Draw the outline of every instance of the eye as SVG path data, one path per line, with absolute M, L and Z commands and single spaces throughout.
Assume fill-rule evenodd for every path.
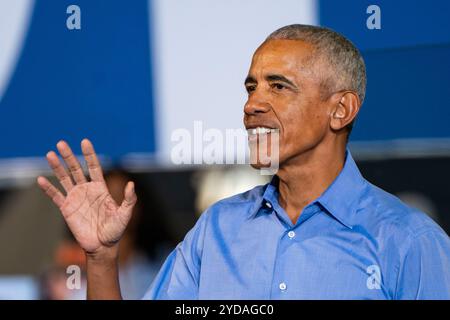
M 273 88 L 277 90 L 282 90 L 286 88 L 287 87 L 280 83 L 273 83 L 272 85 L 272 89 Z
M 257 85 L 247 85 L 246 87 L 246 91 L 249 93 L 253 92 L 254 90 L 255 92 L 256 86 Z

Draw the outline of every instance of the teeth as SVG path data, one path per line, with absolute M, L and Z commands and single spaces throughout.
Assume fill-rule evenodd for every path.
M 248 133 L 251 134 L 255 135 L 258 134 L 265 134 L 272 133 L 277 131 L 277 129 L 270 128 L 266 127 L 256 127 L 258 128 L 253 128 L 248 130 Z

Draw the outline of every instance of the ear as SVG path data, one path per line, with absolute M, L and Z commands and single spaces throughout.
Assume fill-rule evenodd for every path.
M 359 98 L 357 94 L 351 91 L 345 91 L 344 94 L 340 93 L 340 97 L 338 101 L 337 100 L 331 113 L 331 118 L 330 125 L 333 130 L 339 130 L 345 127 L 350 123 L 351 123 L 356 116 L 359 110 L 360 106 L 360 102 Z

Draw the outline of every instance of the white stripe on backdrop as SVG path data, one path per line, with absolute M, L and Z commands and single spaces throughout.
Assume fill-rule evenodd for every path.
M 192 132 L 194 120 L 203 120 L 203 129 L 216 128 L 220 130 L 242 128 L 243 107 L 246 97 L 243 83 L 248 70 L 253 52 L 269 33 L 282 26 L 295 23 L 318 24 L 318 6 L 315 0 L 292 0 L 274 1 L 270 0 L 221 1 L 199 0 L 150 0 L 152 14 L 149 20 L 153 27 L 154 73 L 156 102 L 155 107 L 157 150 L 162 158 L 168 160 L 172 146 L 171 135 L 174 129 L 185 128 Z
M 13 73 L 21 51 L 28 29 L 30 23 L 33 10 L 34 0 L 0 0 L 0 101 L 6 89 L 10 79 Z

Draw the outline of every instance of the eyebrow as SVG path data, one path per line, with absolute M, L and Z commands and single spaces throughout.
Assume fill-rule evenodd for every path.
M 271 75 L 267 75 L 265 78 L 266 80 L 270 82 L 271 81 L 277 81 L 282 82 L 289 85 L 295 89 L 298 89 L 296 85 L 290 80 L 285 77 L 285 76 L 277 74 L 273 74 Z
M 287 84 L 297 90 L 298 88 L 293 82 L 285 77 L 285 76 L 277 74 L 270 74 L 265 77 L 266 81 L 278 81 Z M 256 79 L 252 76 L 247 76 L 244 83 L 245 85 L 250 84 L 255 84 L 257 83 Z
M 255 78 L 251 76 L 247 76 L 244 83 L 246 85 L 250 83 L 257 83 L 256 79 Z

